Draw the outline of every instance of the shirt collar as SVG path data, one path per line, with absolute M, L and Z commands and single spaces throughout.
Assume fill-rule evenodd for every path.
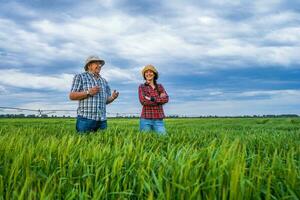
M 95 78 L 100 78 L 101 77 L 100 73 L 97 77 L 95 74 L 88 71 L 87 72 L 88 74 Z

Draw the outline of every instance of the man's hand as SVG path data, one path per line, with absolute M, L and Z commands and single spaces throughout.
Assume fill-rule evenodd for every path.
M 119 94 L 119 92 L 118 92 L 115 90 L 114 90 L 111 96 L 112 96 L 113 100 L 117 98 L 118 98 Z
M 118 98 L 119 94 L 119 91 L 118 93 L 115 89 L 110 97 L 108 97 L 106 104 L 108 104 L 112 102 L 117 98 Z
M 98 86 L 94 86 L 96 87 L 89 88 L 88 90 L 77 92 L 70 92 L 69 97 L 72 100 L 80 100 L 85 99 L 90 97 L 88 96 L 93 96 L 100 92 L 101 88 Z
M 98 86 L 94 86 L 96 87 L 93 87 L 88 90 L 90 95 L 93 96 L 100 92 L 100 89 L 102 89 Z

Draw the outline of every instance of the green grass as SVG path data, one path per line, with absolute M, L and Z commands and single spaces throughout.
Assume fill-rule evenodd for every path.
M 166 119 L 166 125 L 168 136 L 161 136 L 151 133 L 138 133 L 138 119 L 109 119 L 107 131 L 84 136 L 78 135 L 75 131 L 75 120 L 71 119 L 0 119 L 0 199 L 174 199 L 300 199 L 300 119 L 295 118 L 265 119 L 232 119 Z

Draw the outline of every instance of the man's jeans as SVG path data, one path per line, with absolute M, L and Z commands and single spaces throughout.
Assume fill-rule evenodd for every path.
M 82 116 L 77 116 L 76 129 L 79 133 L 95 132 L 96 131 L 99 129 L 103 130 L 107 128 L 107 121 L 98 121 L 85 118 L 81 117 Z
M 165 126 L 164 125 L 164 121 L 161 119 L 147 119 L 141 118 L 140 121 L 140 131 L 154 131 L 161 134 L 166 134 Z

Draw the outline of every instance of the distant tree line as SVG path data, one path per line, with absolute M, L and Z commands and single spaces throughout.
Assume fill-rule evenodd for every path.
M 169 118 L 296 118 L 300 116 L 296 114 L 281 114 L 279 115 L 249 115 L 233 116 L 219 116 L 215 115 L 201 116 L 177 116 L 175 117 L 173 116 Z
M 167 118 L 290 118 L 299 117 L 299 115 L 295 114 L 283 114 L 279 115 L 252 115 L 232 116 L 218 116 L 214 115 L 202 116 L 197 116 L 179 115 L 168 115 Z M 73 118 L 70 116 L 62 115 L 64 116 L 50 115 L 45 114 L 39 115 L 31 114 L 27 115 L 23 114 L 2 114 L 1 113 L 0 118 Z M 138 118 L 140 117 L 136 115 L 132 115 L 124 116 L 119 115 L 111 118 Z
M 2 114 L 1 113 L 0 118 L 71 118 L 71 116 L 67 116 L 63 115 L 64 116 L 50 115 L 44 114 L 40 115 L 30 114 L 27 115 L 23 114 Z

